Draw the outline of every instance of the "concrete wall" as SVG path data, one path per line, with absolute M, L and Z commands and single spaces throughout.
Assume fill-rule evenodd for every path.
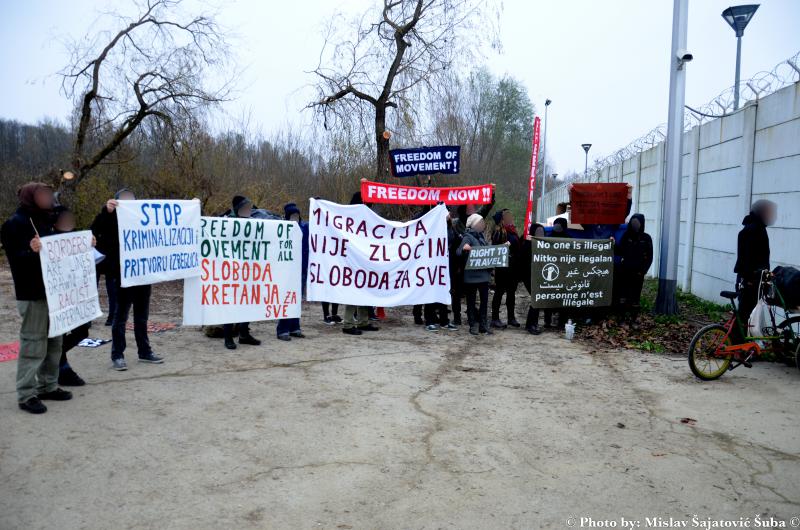
M 707 122 L 684 133 L 682 167 L 679 266 L 679 283 L 682 288 L 710 301 L 722 302 L 719 291 L 733 288 L 735 280 L 733 269 L 736 257 L 736 239 L 743 218 L 752 202 L 759 199 L 768 199 L 778 203 L 778 219 L 774 226 L 768 228 L 771 245 L 771 266 L 788 265 L 800 268 L 800 83 L 795 83 L 746 106 L 733 115 Z M 653 238 L 655 259 L 649 275 L 658 275 L 659 247 L 664 188 L 665 144 L 659 143 L 650 149 L 588 177 L 591 182 L 627 182 L 633 186 L 633 212 L 645 213 L 647 230 Z M 538 201 L 538 220 L 554 215 L 556 203 L 569 201 L 567 187 L 551 191 Z

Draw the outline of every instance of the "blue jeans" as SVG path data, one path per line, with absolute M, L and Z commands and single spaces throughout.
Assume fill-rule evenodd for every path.
M 278 320 L 276 333 L 278 337 L 288 335 L 292 333 L 301 331 L 299 318 L 289 318 L 287 319 L 282 319 Z

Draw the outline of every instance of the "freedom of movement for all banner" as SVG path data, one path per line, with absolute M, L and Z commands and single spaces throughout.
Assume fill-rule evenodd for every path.
M 308 300 L 365 306 L 388 307 L 450 301 L 450 283 L 446 221 L 447 211 L 444 205 L 439 205 L 417 220 L 404 223 L 383 219 L 364 205 L 347 206 L 325 201 L 310 199 L 309 266 L 307 288 Z
M 186 279 L 184 283 L 184 325 L 208 325 L 301 317 L 302 231 L 296 222 L 249 219 L 202 217 L 201 222 L 201 276 Z

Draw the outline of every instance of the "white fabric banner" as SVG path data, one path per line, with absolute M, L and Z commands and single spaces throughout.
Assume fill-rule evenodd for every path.
M 449 258 L 446 221 L 447 210 L 444 205 L 437 206 L 420 219 L 404 223 L 383 219 L 364 205 L 347 206 L 325 201 L 310 199 L 309 266 L 307 284 L 308 300 L 363 306 L 390 307 L 438 302 L 450 304 Z
M 42 246 L 40 253 L 40 259 L 49 313 L 49 324 L 48 337 L 58 337 L 102 315 L 99 303 L 95 270 L 94 251 L 91 231 L 81 231 L 48 236 L 41 238 Z
M 200 219 L 201 213 L 200 202 L 195 200 L 120 200 L 116 209 L 117 213 L 120 250 L 120 275 L 122 287 L 151 284 L 161 282 L 198 276 L 200 272 L 199 254 L 200 246 Z
M 302 234 L 300 226 L 296 222 L 252 219 L 201 217 L 201 276 L 186 279 L 184 283 L 183 325 L 211 325 L 288 318 L 299 318 L 301 310 Z

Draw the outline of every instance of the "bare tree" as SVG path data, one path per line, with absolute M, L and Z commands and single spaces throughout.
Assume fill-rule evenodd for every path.
M 132 17 L 109 13 L 120 29 L 103 31 L 70 46 L 71 63 L 61 71 L 63 93 L 76 101 L 75 141 L 70 162 L 76 178 L 70 182 L 74 187 L 95 168 L 106 161 L 145 120 L 154 119 L 169 127 L 177 121 L 192 120 L 210 106 L 225 100 L 230 95 L 232 75 L 227 43 L 224 35 L 212 16 L 186 16 L 180 9 L 182 0 L 147 0 L 135 3 L 139 13 Z
M 345 121 L 356 121 L 367 132 L 370 118 L 374 118 L 373 127 L 376 146 L 376 177 L 380 179 L 389 176 L 389 134 L 387 130 L 387 111 L 394 108 L 407 121 L 414 121 L 415 103 L 419 102 L 421 89 L 435 85 L 455 62 L 468 57 L 479 50 L 487 38 L 495 45 L 497 11 L 490 0 L 381 0 L 379 9 L 371 10 L 345 29 L 352 35 L 340 36 L 339 17 L 331 23 L 318 66 L 313 72 L 317 77 L 317 99 L 307 106 L 318 112 L 327 128 L 331 117 L 335 127 Z

